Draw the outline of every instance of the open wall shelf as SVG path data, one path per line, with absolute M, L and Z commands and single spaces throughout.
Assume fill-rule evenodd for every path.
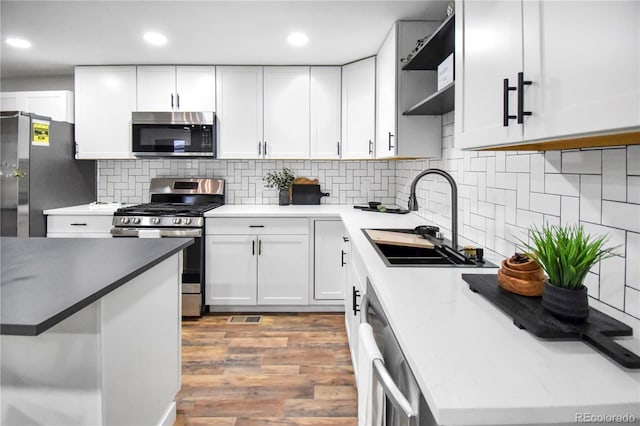
M 431 115 L 442 115 L 453 110 L 454 108 L 454 92 L 455 82 L 452 82 L 441 90 L 434 93 L 422 101 L 418 103 L 402 114 L 406 116 Z
M 402 68 L 404 70 L 437 70 L 439 64 L 454 51 L 455 35 L 455 13 L 447 17 L 422 46 L 418 51 Z

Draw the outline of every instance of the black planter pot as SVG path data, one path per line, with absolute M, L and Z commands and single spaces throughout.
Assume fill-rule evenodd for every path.
M 587 319 L 589 311 L 587 292 L 587 288 L 584 286 L 579 289 L 568 289 L 554 286 L 546 282 L 542 298 L 542 305 L 544 309 L 556 317 L 562 320 L 574 322 L 581 322 Z
M 279 205 L 288 205 L 290 204 L 290 200 L 289 191 L 288 189 L 283 189 L 279 190 Z

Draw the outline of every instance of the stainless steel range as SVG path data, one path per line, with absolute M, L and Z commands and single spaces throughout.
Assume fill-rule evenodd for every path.
M 205 245 L 203 239 L 204 233 L 204 213 L 224 204 L 224 180 L 207 178 L 152 178 L 150 184 L 151 201 L 147 203 L 118 209 L 114 214 L 112 231 L 112 237 L 194 237 L 194 244 L 186 249 L 183 254 L 182 289 L 182 315 L 189 317 L 201 316 L 204 311 Z

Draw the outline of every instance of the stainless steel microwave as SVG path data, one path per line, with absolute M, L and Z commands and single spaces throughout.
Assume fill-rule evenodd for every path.
M 149 156 L 162 157 L 171 156 L 216 158 L 216 128 L 215 112 L 187 112 L 175 111 L 173 112 L 132 112 L 132 153 L 136 156 Z

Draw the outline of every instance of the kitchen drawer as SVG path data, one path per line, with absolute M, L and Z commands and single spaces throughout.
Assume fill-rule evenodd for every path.
M 112 226 L 113 215 L 98 215 L 90 216 L 74 215 L 70 216 L 66 215 L 47 215 L 47 234 L 60 233 L 109 233 Z
M 206 234 L 213 235 L 247 234 L 260 235 L 272 234 L 283 235 L 309 235 L 309 220 L 305 218 L 265 218 L 255 217 L 253 218 L 210 218 L 206 219 Z

